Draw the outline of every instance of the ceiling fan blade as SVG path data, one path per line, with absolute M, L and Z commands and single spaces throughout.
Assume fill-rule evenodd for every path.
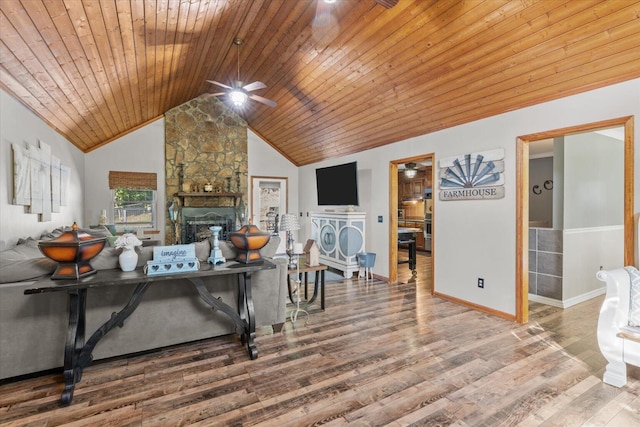
M 263 83 L 259 81 L 255 81 L 255 82 L 248 84 L 242 87 L 245 91 L 252 91 L 260 89 L 265 89 L 267 86 Z
M 248 94 L 249 98 L 262 103 L 269 106 L 273 108 L 277 105 L 277 103 L 269 99 L 253 94 Z
M 209 83 L 211 83 L 227 89 L 231 89 L 233 88 L 229 86 L 219 82 L 211 80 L 205 80 Z

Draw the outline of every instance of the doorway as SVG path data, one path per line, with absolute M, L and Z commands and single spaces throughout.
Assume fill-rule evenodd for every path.
M 522 136 L 518 137 L 516 143 L 517 188 L 516 203 L 516 320 L 520 323 L 526 323 L 528 319 L 529 267 L 529 256 L 528 252 L 529 244 L 529 144 L 536 141 L 558 138 L 593 131 L 622 126 L 624 127 L 624 154 L 623 189 L 624 255 L 624 264 L 629 265 L 633 260 L 633 166 L 633 117 L 624 117 L 616 119 Z
M 430 248 L 430 258 L 431 266 L 426 270 L 431 284 L 431 294 L 435 291 L 433 284 L 435 256 L 435 227 L 431 227 L 435 222 L 435 208 L 431 201 L 428 205 L 430 209 L 428 221 L 425 215 L 427 202 L 423 200 L 422 210 L 415 210 L 412 206 L 402 207 L 400 200 L 402 196 L 399 171 L 404 170 L 407 164 L 415 164 L 418 169 L 423 165 L 431 165 L 424 182 L 429 182 L 428 188 L 432 190 L 435 176 L 434 154 L 430 153 L 391 161 L 389 165 L 389 219 L 389 283 L 398 283 L 398 258 L 399 254 L 398 247 L 398 230 L 399 224 L 404 224 L 408 218 L 399 218 L 409 213 L 421 222 L 422 227 L 428 226 L 428 236 L 424 234 L 424 229 L 420 230 L 421 235 L 418 243 L 424 245 L 425 251 L 427 243 Z M 423 198 L 425 193 L 423 188 L 419 192 Z M 410 268 L 410 265 L 402 264 L 402 268 Z M 418 260 L 424 259 L 424 256 L 417 256 Z M 411 182 L 405 184 L 410 186 Z M 433 191 L 429 191 L 429 196 Z

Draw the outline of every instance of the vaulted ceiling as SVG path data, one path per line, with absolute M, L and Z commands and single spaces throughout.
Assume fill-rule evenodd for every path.
M 205 80 L 210 79 L 229 84 L 238 78 L 238 56 L 234 38 L 245 40 L 239 51 L 239 78 L 246 83 L 260 80 L 268 87 L 252 93 L 277 101 L 275 109 L 253 101 L 239 111 L 254 131 L 295 164 L 302 165 L 379 146 L 541 102 L 640 77 L 640 0 L 455 1 L 451 0 L 338 0 L 330 5 L 321 0 L 0 0 L 0 86 L 86 153 L 162 116 L 166 111 L 204 93 L 220 91 Z

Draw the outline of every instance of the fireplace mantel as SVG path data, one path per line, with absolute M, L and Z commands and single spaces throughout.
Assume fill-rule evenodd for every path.
M 242 193 L 220 192 L 179 192 L 174 195 L 180 199 L 180 206 L 185 207 L 189 206 L 185 204 L 185 199 L 192 198 L 202 198 L 206 197 L 211 198 L 229 198 L 233 199 L 233 206 L 235 207 L 238 199 L 241 199 L 243 195 Z

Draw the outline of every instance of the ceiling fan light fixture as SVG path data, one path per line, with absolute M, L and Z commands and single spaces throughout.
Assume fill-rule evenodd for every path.
M 417 172 L 417 167 L 416 163 L 412 162 L 405 164 L 405 169 L 404 171 L 405 177 L 409 178 L 413 178 L 416 176 Z
M 244 105 L 248 98 L 247 94 L 241 90 L 235 89 L 231 91 L 228 95 L 230 99 L 235 106 L 240 107 Z

